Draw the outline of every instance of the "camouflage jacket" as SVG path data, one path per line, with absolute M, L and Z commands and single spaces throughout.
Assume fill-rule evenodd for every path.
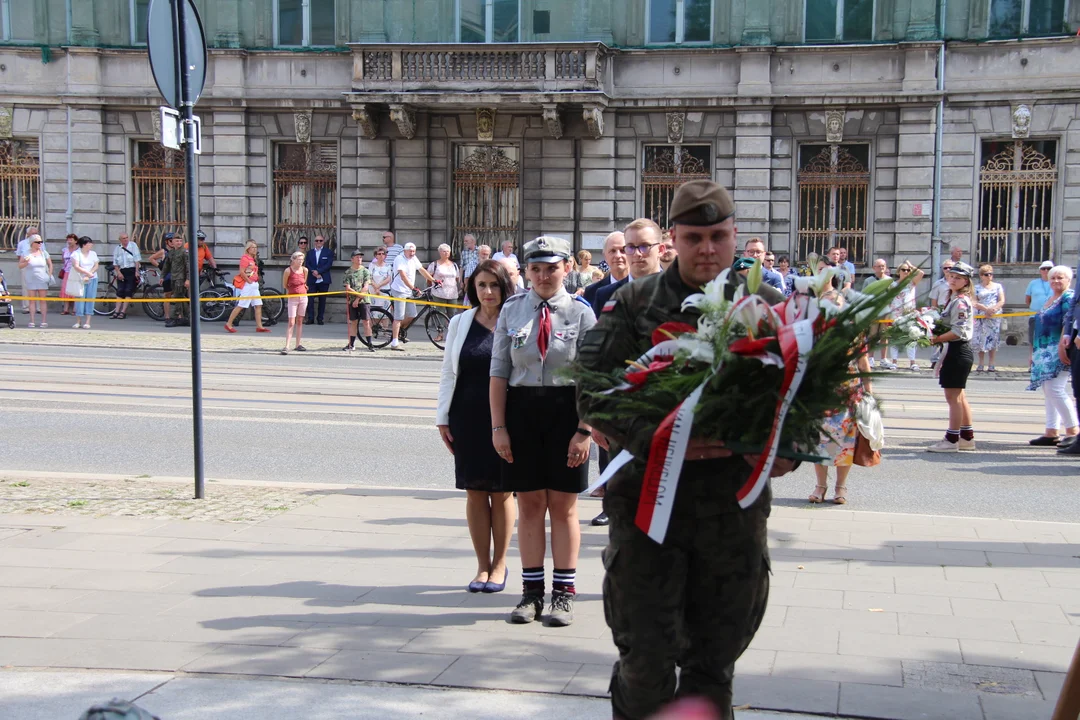
M 189 260 L 187 251 L 180 249 L 168 250 L 162 264 L 164 274 L 169 274 L 173 283 L 182 283 L 188 279 L 188 264 Z
M 372 281 L 372 274 L 367 268 L 362 265 L 357 269 L 349 269 L 345 271 L 343 279 L 343 286 L 357 292 L 370 292 L 370 288 L 365 289 Z M 360 303 L 369 303 L 370 299 L 366 297 L 359 297 Z M 357 298 L 353 297 L 348 298 L 350 303 Z
M 587 370 L 607 372 L 626 367 L 626 361 L 637 359 L 652 346 L 652 332 L 664 322 L 681 322 L 696 326 L 700 313 L 694 309 L 682 311 L 682 300 L 699 290 L 686 285 L 679 276 L 677 260 L 667 271 L 637 280 L 620 288 L 602 310 L 599 321 L 581 340 L 578 353 L 579 362 Z M 607 495 L 636 503 L 652 439 L 658 426 L 639 416 L 599 419 L 596 415 L 612 414 L 607 398 L 588 395 L 589 383 L 578 381 L 578 416 L 633 455 L 636 459 L 622 468 L 608 484 Z M 674 511 L 700 516 L 739 511 L 735 493 L 749 475 L 751 468 L 741 455 L 725 459 L 688 462 L 684 465 Z M 784 294 L 763 283 L 757 293 L 771 303 L 781 302 Z M 762 496 L 766 503 L 772 495 L 766 491 Z

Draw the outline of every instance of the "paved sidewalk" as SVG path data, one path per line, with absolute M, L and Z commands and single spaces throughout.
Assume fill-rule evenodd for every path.
M 516 565 L 506 594 L 473 596 L 462 590 L 475 568 L 460 495 L 430 491 L 311 489 L 308 503 L 260 522 L 243 524 L 155 518 L 20 514 L 0 515 L 0 667 L 145 671 L 203 675 L 371 682 L 599 697 L 605 695 L 614 651 L 600 604 L 602 530 L 584 529 L 576 623 L 567 629 L 507 623 L 519 578 Z M 777 508 L 770 524 L 774 578 L 766 622 L 738 666 L 736 704 L 757 708 L 887 719 L 1018 720 L 1048 718 L 1080 632 L 1080 525 L 872 513 L 837 508 Z M 582 517 L 591 517 L 597 502 L 583 501 Z
M 74 720 L 89 706 L 116 698 L 127 700 L 166 720 L 204 720 L 211 718 L 270 720 L 385 720 L 389 718 L 423 718 L 427 720 L 519 720 L 523 718 L 561 717 L 576 720 L 606 720 L 611 717 L 610 705 L 606 699 L 564 695 L 467 690 L 418 686 L 392 686 L 369 683 L 333 683 L 321 680 L 291 681 L 200 677 L 181 674 L 149 673 L 70 672 L 0 670 L 0 697 L 4 698 L 5 716 L 24 720 Z M 813 720 L 814 716 L 762 711 L 739 711 L 739 720 Z

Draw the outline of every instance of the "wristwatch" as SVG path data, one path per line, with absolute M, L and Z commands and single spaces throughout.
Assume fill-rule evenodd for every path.
M 581 435 L 587 437 L 591 437 L 591 431 L 580 427 L 575 430 L 575 434 Z

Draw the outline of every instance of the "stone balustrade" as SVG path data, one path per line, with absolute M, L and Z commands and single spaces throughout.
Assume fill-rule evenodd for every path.
M 376 91 L 399 92 L 434 90 L 446 92 L 485 89 L 555 92 L 603 90 L 607 84 L 606 65 L 608 49 L 600 43 L 577 43 L 573 44 L 517 44 L 502 46 L 467 44 L 437 45 L 352 45 L 354 65 L 353 86 L 355 91 Z

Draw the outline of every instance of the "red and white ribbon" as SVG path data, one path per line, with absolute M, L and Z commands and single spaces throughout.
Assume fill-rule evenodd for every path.
M 696 407 L 711 376 L 698 387 L 664 419 L 653 436 L 647 465 L 641 489 L 635 522 L 637 527 L 658 543 L 664 542 L 688 445 L 690 440 Z
M 748 480 L 737 493 L 738 504 L 744 509 L 750 507 L 759 497 L 767 483 L 779 448 L 779 442 L 783 423 L 806 372 L 808 357 L 814 343 L 813 320 L 802 320 L 779 327 L 777 336 L 783 357 L 785 373 L 775 418 L 766 443 L 766 450 L 760 457 Z

